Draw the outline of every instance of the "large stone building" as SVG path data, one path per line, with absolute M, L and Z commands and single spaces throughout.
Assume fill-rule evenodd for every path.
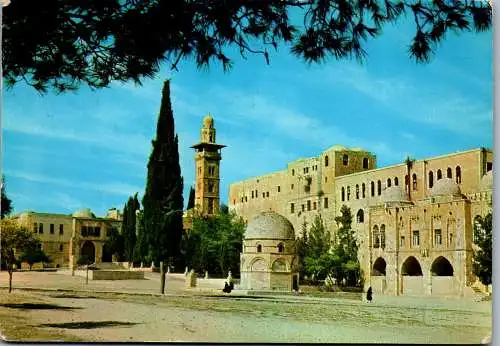
M 50 257 L 52 262 L 46 265 L 56 267 L 75 267 L 81 255 L 85 255 L 95 263 L 108 262 L 112 262 L 112 254 L 106 250 L 105 244 L 109 231 L 113 228 L 121 232 L 122 217 L 119 211 L 113 208 L 109 210 L 105 217 L 98 217 L 89 209 L 85 209 L 79 210 L 69 215 L 64 214 L 44 213 L 29 211 L 20 213 L 12 218 L 25 227 L 33 230 L 40 238 L 43 251 Z
M 492 210 L 492 164 L 493 154 L 489 149 L 480 148 L 381 168 L 377 168 L 375 155 L 361 149 L 350 149 L 340 146 L 333 146 L 316 157 L 297 160 L 288 164 L 284 170 L 230 184 L 229 207 L 247 221 L 262 211 L 273 211 L 287 217 L 295 228 L 296 236 L 300 236 L 303 229 L 310 225 L 317 214 L 321 214 L 326 226 L 334 234 L 337 226 L 334 220 L 343 205 L 349 206 L 354 217 L 353 224 L 360 247 L 359 258 L 367 285 L 372 285 L 374 291 L 389 294 L 442 295 L 464 295 L 471 291 L 470 286 L 478 284 L 472 272 L 472 255 L 474 246 L 473 221 L 476 216 L 483 216 Z

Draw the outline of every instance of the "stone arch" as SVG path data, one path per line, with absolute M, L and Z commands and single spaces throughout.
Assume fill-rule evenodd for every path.
M 255 258 L 250 264 L 250 270 L 253 271 L 267 271 L 268 267 L 267 269 L 266 261 L 262 258 L 258 257 L 259 258 Z
M 371 276 L 385 276 L 386 274 L 386 269 L 387 265 L 385 260 L 381 257 L 378 257 L 374 263 L 373 265 L 372 272 Z
M 94 263 L 95 261 L 95 253 L 96 251 L 94 243 L 91 241 L 88 240 L 84 242 L 81 248 L 81 257 L 85 256 L 90 261 L 88 262 Z
M 437 180 L 438 180 L 442 179 L 442 173 L 441 169 L 438 169 L 437 172 Z
M 438 256 L 433 262 L 431 268 L 431 275 L 434 276 L 453 276 L 454 271 L 452 266 L 450 262 L 444 257 L 442 256 Z
M 413 256 L 411 256 L 406 259 L 402 265 L 401 274 L 404 276 L 423 276 L 421 267 L 419 261 Z
M 394 185 L 397 186 L 398 186 L 398 182 L 399 184 L 398 179 L 397 177 L 396 177 L 394 177 Z
M 287 266 L 286 261 L 285 261 L 282 259 L 276 259 L 272 264 L 272 266 L 271 267 L 273 272 L 286 272 L 287 270 Z
M 357 213 L 357 222 L 359 223 L 363 223 L 364 221 L 364 213 L 363 209 L 359 209 Z
M 451 180 L 452 176 L 452 170 L 449 166 L 447 169 L 447 178 L 450 178 Z

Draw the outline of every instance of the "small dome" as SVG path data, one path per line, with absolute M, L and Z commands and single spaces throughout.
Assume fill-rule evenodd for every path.
M 327 151 L 342 151 L 347 150 L 347 148 L 341 145 L 337 144 L 327 149 Z
M 444 195 L 461 196 L 461 191 L 459 186 L 453 179 L 447 178 L 443 178 L 441 179 L 436 181 L 436 182 L 431 190 L 431 196 L 440 196 Z
M 408 202 L 409 200 L 407 192 L 400 186 L 390 186 L 392 187 L 388 187 L 382 191 L 381 197 L 381 201 L 386 202 Z
M 95 218 L 95 214 L 92 213 L 91 209 L 87 208 L 85 208 L 77 211 L 72 214 L 73 217 L 93 218 Z
M 485 191 L 492 190 L 493 188 L 493 171 L 489 171 L 481 178 L 479 186 L 479 191 Z
M 245 232 L 245 239 L 270 239 L 291 240 L 295 240 L 295 233 L 292 225 L 289 220 L 281 215 L 274 212 L 262 212 L 254 217 L 249 223 Z
M 208 115 L 204 117 L 203 122 L 203 127 L 206 128 L 213 128 L 214 122 L 212 116 Z

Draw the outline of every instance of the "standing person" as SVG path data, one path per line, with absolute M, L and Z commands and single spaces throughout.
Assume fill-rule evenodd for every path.
M 371 286 L 370 286 L 367 291 L 367 295 L 366 296 L 368 301 L 371 302 L 372 300 L 372 290 Z

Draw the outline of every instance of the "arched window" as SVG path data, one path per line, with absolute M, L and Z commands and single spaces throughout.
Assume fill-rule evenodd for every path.
M 398 179 L 396 176 L 394 179 L 394 185 L 397 186 L 398 186 Z
M 405 175 L 405 186 L 408 186 L 410 184 L 410 180 L 409 175 Z
M 389 177 L 387 180 L 387 187 L 391 187 L 391 180 Z
M 457 166 L 456 169 L 456 180 L 457 184 L 460 184 L 461 182 L 461 170 L 460 166 Z
M 380 230 L 380 247 L 383 249 L 385 249 L 386 246 L 385 241 L 385 226 L 386 225 L 382 224 Z
M 373 228 L 373 248 L 379 248 L 380 246 L 380 235 L 379 230 L 377 225 L 376 224 Z
M 415 173 L 412 175 L 413 185 L 413 190 L 417 190 L 417 175 Z
M 258 253 L 262 252 L 262 246 L 263 245 L 259 244 L 257 246 L 257 251 Z
M 377 194 L 380 195 L 381 195 L 382 185 L 381 186 L 381 182 L 382 181 L 378 180 L 377 185 Z
M 357 213 L 357 222 L 359 223 L 363 223 L 364 221 L 364 211 L 361 209 L 359 209 Z
M 344 201 L 345 201 L 345 189 L 343 186 L 341 189 L 341 200 Z
M 347 190 L 347 199 L 349 202 L 350 198 L 350 188 L 348 185 Z
M 356 199 L 359 199 L 359 184 L 356 184 Z
M 349 165 L 348 164 L 349 159 L 347 154 L 344 154 L 343 157 L 343 165 L 345 166 Z
M 283 243 L 279 243 L 277 249 L 278 247 L 278 252 L 281 253 L 285 252 L 284 251 L 284 247 Z
M 451 180 L 452 176 L 452 170 L 449 166 L 447 169 L 447 178 L 450 178 Z
M 428 175 L 429 175 L 429 188 L 432 188 L 433 186 L 433 173 L 431 170 Z
M 362 198 L 365 198 L 365 192 L 366 188 L 365 183 L 362 183 Z
M 373 197 L 375 194 L 375 185 L 373 181 L 371 183 L 371 196 Z
M 442 178 L 442 173 L 440 169 L 438 169 L 437 174 L 437 180 L 443 179 Z
M 363 158 L 363 168 L 366 169 L 368 168 L 369 164 L 368 158 Z
M 293 170 L 292 168 L 292 176 L 294 176 L 295 172 L 294 168 Z
M 325 156 L 324 161 L 325 167 L 328 167 L 329 161 L 329 160 L 328 156 Z

